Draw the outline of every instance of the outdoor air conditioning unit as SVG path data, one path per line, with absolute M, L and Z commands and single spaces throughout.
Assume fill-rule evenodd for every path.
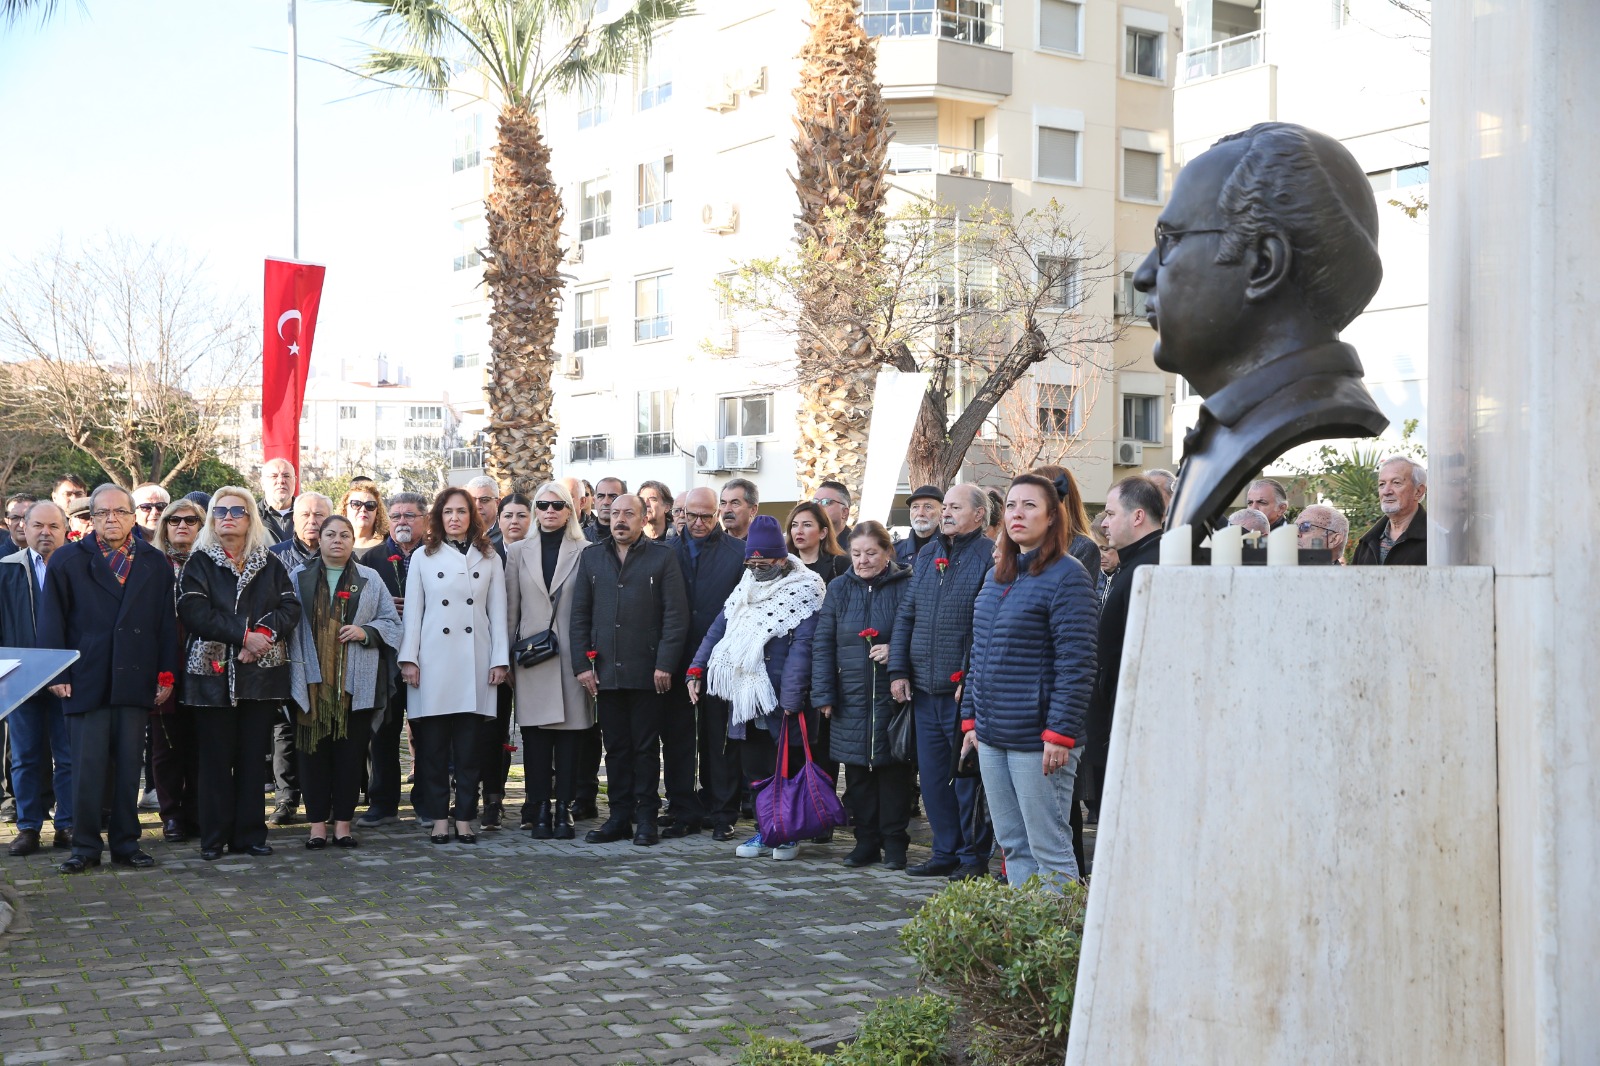
M 737 92 L 724 79 L 717 79 L 710 82 L 705 88 L 704 105 L 707 109 L 723 113 L 733 110 L 737 107 Z
M 730 86 L 736 91 L 743 92 L 750 96 L 759 95 L 766 92 L 768 71 L 766 66 L 741 68 L 735 71 L 728 79 Z
M 729 437 L 722 440 L 722 456 L 723 468 L 731 471 L 753 470 L 759 468 L 759 450 L 757 441 L 747 437 Z
M 565 262 L 573 264 L 582 264 L 584 261 L 584 245 L 581 243 L 574 243 L 567 248 L 564 257 Z
M 716 473 L 728 469 L 722 464 L 721 441 L 707 441 L 698 443 L 695 448 L 695 462 L 698 473 Z
M 714 325 L 707 345 L 718 354 L 730 355 L 736 353 L 738 349 L 738 327 L 729 321 L 720 321 Z
M 1143 464 L 1144 442 L 1123 439 L 1117 441 L 1115 447 L 1115 465 L 1124 466 L 1138 466 Z
M 721 234 L 732 234 L 737 228 L 739 217 L 737 206 L 730 202 L 723 201 L 703 204 L 701 215 L 702 224 L 706 231 Z
M 583 375 L 583 357 L 575 353 L 561 355 L 560 371 L 563 376 L 572 379 L 580 379 Z

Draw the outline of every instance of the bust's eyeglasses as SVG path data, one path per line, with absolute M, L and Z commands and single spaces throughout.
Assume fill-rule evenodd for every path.
M 1224 229 L 1214 228 L 1182 230 L 1165 229 L 1159 226 L 1155 230 L 1155 245 L 1157 253 L 1158 265 L 1164 266 L 1172 248 L 1178 243 L 1177 239 L 1187 235 L 1204 234 L 1218 234 L 1228 232 Z
M 378 507 L 378 502 L 374 500 L 368 500 L 364 501 L 351 499 L 347 505 L 347 509 L 359 509 L 371 513 L 376 511 Z
M 217 518 L 229 518 L 240 519 L 245 517 L 248 512 L 246 507 L 242 505 L 234 505 L 232 506 L 216 506 L 212 508 L 212 517 Z
M 536 500 L 535 507 L 541 511 L 553 511 L 565 510 L 567 505 L 564 501 L 558 500 Z

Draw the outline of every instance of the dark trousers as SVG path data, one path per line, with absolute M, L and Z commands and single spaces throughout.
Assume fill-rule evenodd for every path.
M 698 742 L 697 707 L 689 701 L 686 686 L 679 681 L 666 696 L 666 710 L 661 733 L 662 773 L 668 809 L 683 823 L 702 824 L 707 820 L 695 785 Z
M 140 830 L 137 808 L 148 707 L 112 706 L 67 716 L 73 754 L 73 855 L 92 859 L 99 858 L 102 850 L 102 809 L 109 809 L 108 845 L 113 857 L 128 856 L 138 851 Z
M 483 720 L 482 754 L 480 758 L 482 794 L 486 805 L 492 797 L 498 800 L 503 798 L 513 754 L 506 750 L 513 707 L 513 691 L 510 683 L 497 688 L 497 712 L 495 718 Z
M 942 862 L 954 859 L 965 865 L 986 865 L 993 847 L 993 834 L 988 822 L 977 811 L 980 782 L 978 778 L 950 779 L 955 747 L 962 741 L 954 695 L 934 695 L 918 690 L 913 694 L 913 710 L 916 733 L 917 759 L 923 804 L 933 837 L 933 861 Z
M 840 763 L 831 759 L 831 717 L 821 717 L 816 730 L 811 739 L 813 759 L 831 779 L 838 783 L 840 775 Z
M 651 690 L 622 689 L 600 691 L 598 701 L 600 726 L 604 736 L 611 821 L 631 821 L 638 817 L 654 818 L 661 804 L 657 790 L 660 773 L 660 735 L 666 712 L 666 696 Z
M 5 720 L 11 745 L 11 757 L 8 767 L 12 774 L 16 805 L 16 821 L 19 829 L 40 830 L 54 806 L 54 824 L 58 831 L 69 830 L 73 823 L 72 756 L 68 721 L 58 702 L 52 700 L 29 700 L 15 708 Z
M 151 715 L 150 727 L 152 764 L 162 820 L 177 820 L 186 831 L 198 825 L 199 751 L 196 736 L 195 709 L 181 704 L 167 712 Z
M 201 848 L 220 848 L 226 845 L 236 852 L 267 843 L 267 831 L 258 769 L 273 743 L 274 724 L 280 720 L 282 703 L 276 701 L 240 700 L 236 707 L 195 707 L 196 740 L 199 748 L 198 801 Z
M 396 693 L 390 700 L 382 723 L 371 734 L 368 764 L 368 810 L 384 815 L 393 816 L 398 814 L 401 786 L 399 751 L 405 724 L 406 698 L 405 685 L 400 684 Z
M 524 726 L 521 730 L 526 793 L 521 820 L 538 822 L 553 794 L 558 807 L 573 803 L 578 776 L 579 759 L 587 730 L 571 730 Z
M 764 725 L 746 723 L 746 738 L 739 742 L 739 750 L 742 778 L 747 788 L 753 793 L 755 784 L 774 775 L 777 765 L 776 757 L 777 751 L 776 742 Z M 791 775 L 797 768 L 794 759 L 791 755 L 790 764 Z M 803 752 L 800 757 L 803 763 Z
M 411 724 L 416 751 L 415 782 L 411 795 L 412 803 L 419 816 L 427 822 L 454 817 L 458 821 L 469 821 L 476 817 L 484 716 L 465 712 L 452 714 L 411 717 Z M 450 807 L 452 767 L 454 774 L 454 807 Z
M 742 785 L 741 752 L 742 742 L 728 738 L 731 709 L 729 704 L 721 698 L 702 693 L 699 708 L 700 776 L 702 817 L 712 826 L 732 826 L 739 818 L 739 796 Z
M 336 740 L 325 736 L 314 752 L 299 750 L 299 774 L 303 792 L 305 816 L 312 823 L 349 821 L 353 819 L 370 738 L 373 709 L 350 712 L 345 737 Z
M 582 732 L 578 763 L 578 776 L 576 785 L 575 802 L 581 805 L 593 806 L 597 803 L 599 787 L 598 777 L 603 751 L 602 730 L 598 724 Z
M 882 849 L 889 856 L 904 859 L 909 841 L 908 826 L 910 814 L 914 769 L 910 763 L 888 763 L 872 769 L 856 765 L 847 766 L 843 802 L 851 816 L 858 848 L 864 850 Z
M 301 801 L 301 787 L 296 749 L 295 727 L 280 714 L 272 728 L 271 746 L 275 799 L 276 803 L 298 806 Z

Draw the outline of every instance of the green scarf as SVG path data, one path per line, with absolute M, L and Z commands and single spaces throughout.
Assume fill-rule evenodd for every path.
M 353 616 L 355 609 L 350 599 L 333 599 L 326 580 L 317 580 L 311 611 L 302 624 L 312 625 L 315 647 L 323 681 L 308 685 L 309 710 L 297 714 L 297 740 L 300 750 L 314 753 L 323 739 L 341 740 L 347 736 L 351 697 L 345 690 L 345 645 L 337 639 L 347 615 Z

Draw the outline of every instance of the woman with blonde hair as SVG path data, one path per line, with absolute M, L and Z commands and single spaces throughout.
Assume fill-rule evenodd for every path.
M 286 644 L 302 613 L 286 570 L 268 550 L 268 535 L 252 494 L 242 487 L 224 486 L 212 494 L 209 519 L 182 571 L 177 615 L 188 634 L 184 700 L 194 708 L 200 763 L 198 798 L 202 859 L 219 859 L 225 847 L 257 856 L 271 855 L 261 793 L 263 765 L 270 747 L 273 721 L 289 693 Z
M 368 483 L 361 483 L 353 486 L 345 492 L 335 513 L 344 515 L 352 524 L 356 536 L 355 550 L 359 552 L 368 550 L 384 542 L 390 531 L 390 523 L 384 502 L 375 485 Z

